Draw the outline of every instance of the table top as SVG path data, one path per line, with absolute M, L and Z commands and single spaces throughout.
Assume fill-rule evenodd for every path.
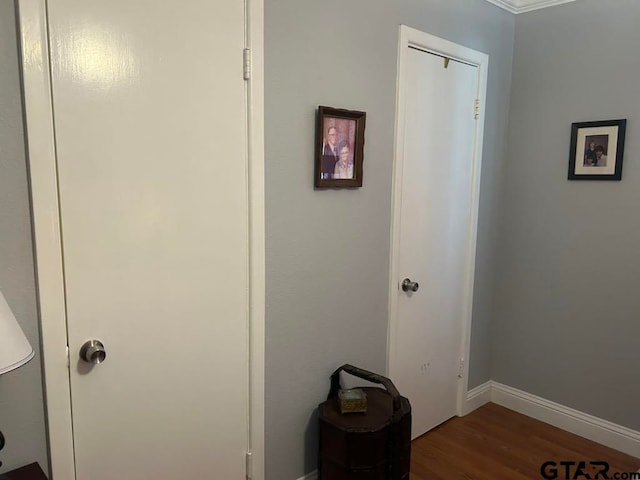
M 37 463 L 33 463 L 22 467 L 0 475 L 0 480 L 48 480 L 44 473 L 40 467 Z

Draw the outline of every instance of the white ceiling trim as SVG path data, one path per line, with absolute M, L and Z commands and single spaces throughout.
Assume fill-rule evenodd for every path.
M 575 1 L 576 0 L 485 0 L 512 13 L 517 14 L 554 6 Z

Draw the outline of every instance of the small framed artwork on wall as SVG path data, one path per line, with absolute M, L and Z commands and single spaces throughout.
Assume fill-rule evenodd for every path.
M 364 138 L 366 113 L 323 106 L 319 106 L 316 128 L 316 145 L 314 187 L 361 187 L 363 182 L 363 166 Z
M 572 128 L 568 180 L 621 180 L 626 124 L 626 119 L 573 123 Z

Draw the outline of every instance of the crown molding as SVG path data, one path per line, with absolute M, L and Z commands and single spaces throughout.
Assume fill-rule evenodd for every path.
M 574 2 L 576 0 L 485 0 L 514 14 L 518 14 L 559 5 L 566 3 Z

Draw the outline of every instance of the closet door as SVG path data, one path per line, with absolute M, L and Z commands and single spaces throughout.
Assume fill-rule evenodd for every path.
M 391 334 L 390 376 L 402 394 L 408 397 L 412 405 L 413 423 L 412 432 L 414 439 L 456 414 L 458 393 L 463 376 L 464 326 L 470 315 L 475 244 L 475 214 L 477 198 L 474 194 L 474 184 L 478 174 L 474 162 L 478 125 L 474 111 L 480 83 L 479 68 L 475 65 L 412 47 L 407 47 L 404 92 L 404 117 L 403 152 L 397 270 L 397 304 Z
M 69 351 L 75 459 L 77 480 L 111 480 L 244 479 L 248 424 L 248 231 L 246 111 L 242 55 L 245 28 L 244 3 L 231 0 L 150 1 L 48 0 L 48 11 Z

